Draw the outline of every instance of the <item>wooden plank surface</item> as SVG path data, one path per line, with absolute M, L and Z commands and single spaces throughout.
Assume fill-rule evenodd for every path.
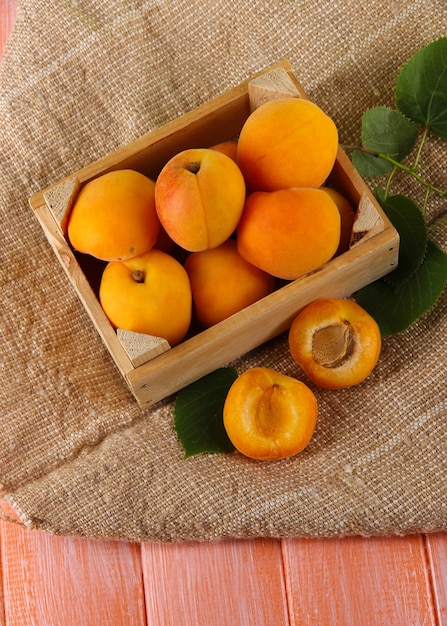
M 428 565 L 428 570 L 432 577 L 433 593 L 434 598 L 435 610 L 438 620 L 439 625 L 447 625 L 447 533 L 439 533 L 427 537 L 426 541 L 427 545 Z
M 284 540 L 285 572 L 289 587 L 289 598 L 291 610 L 291 625 L 310 626 L 316 624 L 342 624 L 346 626 L 373 626 L 436 625 L 423 537 L 413 536 L 408 538 L 364 538 L 356 537 L 337 540 Z
M 14 524 L 3 523 L 2 528 L 2 538 L 4 602 L 7 626 L 38 625 L 85 625 L 142 626 L 146 624 L 141 563 L 141 545 L 107 542 L 51 536 L 39 531 L 29 532 Z
M 140 545 L 49 536 L 42 532 L 30 532 L 10 523 L 0 521 L 0 626 L 58 626 L 64 624 L 88 626 L 122 625 L 131 626 L 167 626 L 174 624 L 201 626 L 251 625 L 262 626 L 358 626 L 447 626 L 447 534 L 383 538 L 348 538 L 337 540 L 306 540 L 302 539 L 237 541 L 207 544 L 191 543 L 169 545 L 149 544 Z M 14 21 L 17 0 L 0 0 L 0 54 Z
M 1 59 L 3 52 L 6 40 L 10 33 L 12 29 L 15 20 L 17 8 L 18 0 L 0 0 L 0 67 L 1 65 Z
M 202 544 L 192 543 L 166 545 L 148 544 L 143 545 L 143 564 L 148 623 L 166 626 L 195 626 L 199 625 L 234 626 L 259 626 L 264 625 L 287 626 L 289 622 L 280 541 L 258 539 L 251 541 L 228 541 Z

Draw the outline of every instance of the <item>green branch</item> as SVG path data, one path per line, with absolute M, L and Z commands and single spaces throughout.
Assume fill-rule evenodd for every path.
M 419 151 L 414 165 L 410 167 L 396 160 L 387 154 L 366 149 L 362 146 L 361 150 L 376 157 L 379 157 L 393 165 L 394 169 L 399 169 L 407 173 L 417 180 L 421 184 L 427 189 L 431 191 L 435 192 L 443 196 L 447 196 L 447 191 L 439 188 L 433 185 L 428 181 L 418 174 L 416 170 L 417 165 L 419 156 Z

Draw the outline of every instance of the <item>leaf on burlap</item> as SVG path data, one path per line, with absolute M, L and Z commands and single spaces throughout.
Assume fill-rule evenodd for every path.
M 403 67 L 398 77 L 395 90 L 397 106 L 401 112 L 416 122 L 427 126 L 430 131 L 443 139 L 447 139 L 447 38 L 443 37 L 436 40 L 417 51 Z
M 357 150 L 353 152 L 352 159 L 354 165 L 362 176 L 373 177 L 378 176 L 386 173 L 392 169 L 393 164 L 377 155 L 383 154 L 392 158 L 396 161 L 400 162 L 413 150 L 420 126 L 400 112 L 385 106 L 379 106 L 368 109 L 362 116 L 361 129 L 361 139 L 363 150 Z
M 425 258 L 416 271 L 407 279 L 398 284 L 394 285 L 385 279 L 381 279 L 370 284 L 357 292 L 356 300 L 363 308 L 369 312 L 379 325 L 382 336 L 389 336 L 403 331 L 434 307 L 447 283 L 447 255 L 428 239 Z
M 236 369 L 229 367 L 218 369 L 203 377 L 182 390 L 177 396 L 174 406 L 174 425 L 178 438 L 184 449 L 186 458 L 203 453 L 209 453 L 230 452 L 234 451 L 234 447 L 227 435 L 223 423 L 223 407 L 229 389 L 238 376 Z
M 412 199 L 402 195 L 395 195 L 385 199 L 382 204 L 384 211 L 398 232 L 400 237 L 398 267 L 392 272 L 385 277 L 386 282 L 396 286 L 409 277 L 415 272 L 423 261 L 426 253 L 427 243 L 427 229 L 423 215 L 421 211 Z

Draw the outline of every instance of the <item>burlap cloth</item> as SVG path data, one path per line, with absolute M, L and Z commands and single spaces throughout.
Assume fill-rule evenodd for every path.
M 144 0 L 23 0 L 5 53 L 1 81 L 0 139 L 1 227 L 1 443 L 0 476 L 4 500 L 14 508 L 24 525 L 58 534 L 145 541 L 207 540 L 228 537 L 336 536 L 353 534 L 403 534 L 447 528 L 447 396 L 445 380 L 447 313 L 445 296 L 432 313 L 403 334 L 385 340 L 381 359 L 371 378 L 356 388 L 334 392 L 317 391 L 321 411 L 315 435 L 306 451 L 294 458 L 274 463 L 257 463 L 237 455 L 205 455 L 185 460 L 173 429 L 172 398 L 143 413 L 137 406 L 64 274 L 27 202 L 30 195 L 146 132 L 187 111 L 277 61 L 287 57 L 308 94 L 336 120 L 343 145 L 358 141 L 361 114 L 368 106 L 393 103 L 393 86 L 400 67 L 417 48 L 447 32 L 447 8 L 442 0 L 333 0 L 278 0 L 270 2 L 239 0 L 164 1 Z M 299 377 L 282 337 L 236 363 L 238 370 L 263 363 Z M 447 188 L 445 150 L 432 140 L 425 156 L 434 183 Z M 430 221 L 446 215 L 447 201 L 433 198 L 430 207 Z M 432 235 L 446 248 L 446 228 L 438 220 Z M 407 185 L 405 192 L 422 193 Z

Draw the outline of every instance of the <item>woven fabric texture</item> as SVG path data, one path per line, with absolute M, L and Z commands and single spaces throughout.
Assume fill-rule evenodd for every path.
M 393 89 L 400 66 L 421 46 L 447 32 L 447 10 L 443 2 L 426 0 L 337 0 L 213 1 L 171 3 L 164 0 L 21 0 L 15 28 L 5 50 L 0 83 L 1 321 L 1 436 L 0 479 L 3 500 L 15 510 L 23 525 L 59 534 L 137 541 L 213 540 L 227 537 L 379 535 L 447 529 L 447 394 L 446 390 L 447 304 L 445 296 L 432 313 L 403 333 L 385 340 L 380 362 L 369 379 L 357 387 L 336 392 L 317 391 L 321 411 L 313 440 L 299 456 L 275 463 L 257 463 L 237 454 L 197 456 L 186 460 L 173 428 L 172 398 L 141 412 L 66 277 L 27 202 L 32 194 L 198 105 L 286 57 L 305 90 L 337 123 L 342 144 L 358 143 L 361 114 L 370 106 L 393 103 Z M 290 358 L 284 336 L 235 362 L 239 371 L 264 362 L 296 377 L 302 376 Z M 433 199 L 428 210 L 434 239 L 446 249 L 446 200 Z M 438 186 L 447 188 L 445 152 L 435 140 L 426 145 L 433 179 Z M 416 197 L 422 193 L 416 185 L 404 187 Z

